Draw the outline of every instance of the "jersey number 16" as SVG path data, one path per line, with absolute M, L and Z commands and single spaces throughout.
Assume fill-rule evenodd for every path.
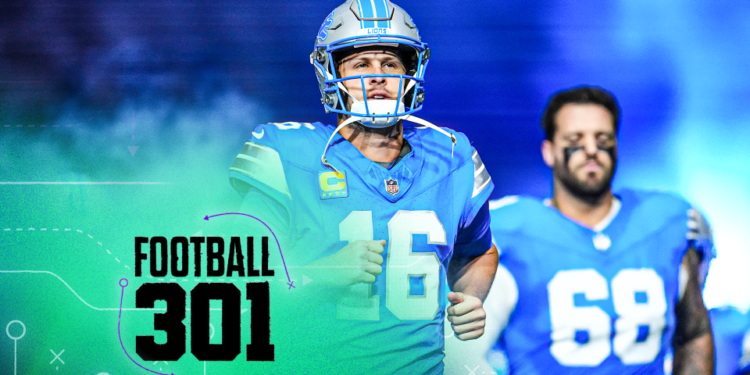
M 389 239 L 387 256 L 385 260 L 384 270 L 386 281 L 385 296 L 387 308 L 400 320 L 430 320 L 435 318 L 439 308 L 440 262 L 435 252 L 412 252 L 413 234 L 426 234 L 428 244 L 447 245 L 445 229 L 434 211 L 398 211 L 388 222 Z M 348 297 L 341 300 L 337 306 L 337 318 L 356 320 L 379 320 L 380 295 L 371 295 L 371 284 L 359 284 L 350 287 Z M 360 240 L 373 240 L 373 224 L 371 211 L 352 211 L 339 225 L 340 240 L 352 242 Z M 421 277 L 424 287 L 424 292 L 421 296 L 410 293 L 410 281 L 411 277 Z

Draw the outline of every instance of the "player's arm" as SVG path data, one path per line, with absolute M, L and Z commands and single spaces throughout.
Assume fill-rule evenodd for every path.
M 515 280 L 509 270 L 499 263 L 493 282 L 483 305 L 486 313 L 486 322 L 483 335 L 475 340 L 463 341 L 458 339 L 454 336 L 446 337 L 445 344 L 445 373 L 463 373 L 467 369 L 474 369 L 474 373 L 493 374 L 498 370 L 503 370 L 506 365 L 502 353 L 496 352 L 493 348 L 500 338 L 502 333 L 509 321 L 518 299 L 518 290 Z M 500 361 L 496 358 L 500 356 Z
M 677 326 L 673 340 L 674 352 L 674 374 L 713 374 L 715 366 L 714 347 L 709 314 L 704 304 L 702 296 L 702 289 L 708 269 L 708 265 L 714 256 L 714 250 L 711 227 L 698 210 L 692 208 L 688 210 L 687 237 L 689 241 L 689 250 L 683 257 L 680 273 L 680 300 L 676 306 Z
M 676 307 L 677 325 L 673 341 L 674 351 L 674 368 L 673 373 L 677 375 L 714 374 L 714 347 L 708 311 L 704 304 L 699 281 L 700 275 L 701 255 L 691 248 L 683 257 L 682 266 L 683 272 L 687 271 L 687 279 L 682 296 Z
M 489 207 L 486 201 L 475 216 L 470 224 L 459 232 L 447 273 L 448 282 L 452 292 L 447 295 L 452 305 L 447 309 L 448 319 L 452 324 L 457 337 L 462 340 L 470 340 L 481 336 L 484 332 L 486 314 L 482 305 L 494 278 L 498 263 L 498 252 L 492 241 L 489 225 Z
M 451 290 L 476 297 L 484 302 L 490 288 L 498 263 L 498 251 L 493 244 L 489 249 L 482 254 L 478 256 L 470 258 L 463 258 L 458 256 L 454 256 L 449 264 L 448 279 Z

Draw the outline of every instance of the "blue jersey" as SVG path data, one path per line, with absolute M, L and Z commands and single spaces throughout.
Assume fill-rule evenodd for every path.
M 737 375 L 750 373 L 750 314 L 740 312 L 735 309 L 726 307 L 728 308 L 715 308 L 710 310 L 711 322 L 715 346 L 716 362 L 716 375 Z
M 462 133 L 454 133 L 457 138 L 455 149 L 450 138 L 433 130 L 421 128 L 404 129 L 404 137 L 412 150 L 389 169 L 370 160 L 339 134 L 334 135 L 325 157 L 338 171 L 334 171 L 320 163 L 324 146 L 336 127 L 319 123 L 285 123 L 258 125 L 230 170 L 230 179 L 237 190 L 258 189 L 275 202 L 279 211 L 267 214 L 288 219 L 285 255 L 288 267 L 304 266 L 318 259 L 334 254 L 348 243 L 358 240 L 386 239 L 383 270 L 374 284 L 358 284 L 350 288 L 349 296 L 311 313 L 317 317 L 336 317 L 333 332 L 328 332 L 326 339 L 335 336 L 336 351 L 349 353 L 346 361 L 358 358 L 365 360 L 367 364 L 352 371 L 366 373 L 442 373 L 443 344 L 442 327 L 448 289 L 445 281 L 448 262 L 456 251 L 467 257 L 483 254 L 492 246 L 488 224 L 484 232 L 475 230 L 473 238 L 467 238 L 463 230 L 468 228 L 493 189 L 493 184 L 478 155 Z
M 621 206 L 607 226 L 592 230 L 566 218 L 557 210 L 536 199 L 515 197 L 505 198 L 500 207 L 491 211 L 493 239 L 501 254 L 500 262 L 509 271 L 517 286 L 518 298 L 503 334 L 496 345 L 496 349 L 505 350 L 511 374 L 592 374 L 663 374 L 671 369 L 671 341 L 676 327 L 675 306 L 679 299 L 679 273 L 683 256 L 694 242 L 688 239 L 688 216 L 691 205 L 671 194 L 625 190 L 616 195 Z

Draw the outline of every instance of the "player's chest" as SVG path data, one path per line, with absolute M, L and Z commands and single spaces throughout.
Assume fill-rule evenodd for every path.
M 462 201 L 455 196 L 449 179 L 427 182 L 414 175 L 405 191 L 404 180 L 383 175 L 359 175 L 343 169 L 341 174 L 327 173 L 307 178 L 293 187 L 294 201 L 294 226 L 298 237 L 310 237 L 330 248 L 340 248 L 343 243 L 361 240 L 395 240 L 399 242 L 410 242 L 415 252 L 422 248 L 452 244 L 460 220 Z M 385 196 L 394 196 L 399 198 L 392 202 Z
M 591 284 L 593 279 L 603 280 L 607 290 L 614 281 L 622 279 L 629 280 L 631 274 L 650 279 L 661 285 L 671 286 L 676 281 L 682 254 L 687 242 L 676 233 L 668 233 L 668 227 L 663 230 L 645 236 L 628 238 L 621 233 L 577 233 L 568 237 L 561 237 L 556 241 L 551 241 L 547 238 L 535 237 L 525 237 L 500 247 L 506 247 L 504 261 L 516 279 L 521 288 L 527 288 L 530 293 L 546 292 L 550 284 L 562 279 L 571 279 L 570 283 Z M 644 276 L 645 272 L 652 275 Z
M 318 202 L 320 218 L 329 241 L 349 241 L 369 238 L 369 230 L 366 235 L 353 235 L 355 232 L 360 233 L 363 228 L 370 228 L 376 239 L 387 239 L 391 236 L 419 234 L 441 238 L 454 238 L 460 212 L 453 209 L 456 205 L 450 193 L 450 187 L 437 185 L 408 193 L 396 202 L 390 202 L 372 190 L 354 185 L 350 187 L 349 196 L 345 198 L 322 200 Z M 393 188 L 385 180 L 381 189 Z M 363 236 L 366 238 L 354 238 L 358 236 Z
M 679 257 L 677 249 L 665 249 L 663 241 L 656 237 L 636 242 L 625 251 L 621 248 L 619 253 L 590 255 L 586 252 L 567 251 L 566 246 L 553 246 L 541 241 L 526 241 L 526 255 L 506 258 L 505 263 L 516 280 L 519 292 L 518 304 L 514 314 L 513 331 L 544 342 L 552 359 L 563 366 L 598 366 L 606 363 L 613 364 L 644 365 L 652 363 L 660 356 L 664 334 L 670 337 L 674 324 L 673 312 L 678 296 Z

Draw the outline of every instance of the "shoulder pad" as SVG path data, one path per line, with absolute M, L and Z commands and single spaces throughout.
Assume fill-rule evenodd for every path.
M 715 257 L 711 227 L 700 212 L 682 197 L 674 193 L 661 191 L 642 191 L 626 190 L 621 193 L 623 200 L 630 200 L 631 204 L 635 204 L 634 210 L 643 217 L 656 218 L 664 221 L 673 220 L 684 220 L 686 237 L 692 247 L 702 255 L 707 270 L 707 263 Z M 658 221 L 643 224 L 648 224 L 653 227 L 660 225 Z
M 617 193 L 620 195 L 624 210 L 632 210 L 633 214 L 643 219 L 634 224 L 642 226 L 639 231 L 648 233 L 651 229 L 660 227 L 664 223 L 679 219 L 683 219 L 687 220 L 687 213 L 690 206 L 686 201 L 676 194 L 660 191 L 634 190 L 624 190 Z
M 303 146 L 305 150 L 313 147 L 312 145 L 320 142 L 321 138 L 324 142 L 331 133 L 327 126 L 319 123 L 282 122 L 284 123 L 269 123 L 256 126 L 251 137 L 247 140 L 257 143 L 265 145 L 275 149 L 282 154 L 282 159 L 287 159 L 285 151 L 290 150 L 294 150 L 294 152 L 289 152 L 290 155 L 297 155 L 300 150 L 298 147 Z
M 431 153 L 437 153 L 444 155 L 452 156 L 453 166 L 461 165 L 468 159 L 472 157 L 472 155 L 475 151 L 470 141 L 466 135 L 449 128 L 440 127 L 450 134 L 453 134 L 456 139 L 456 144 L 454 145 L 451 139 L 447 136 L 433 129 L 425 127 L 414 127 L 413 129 L 420 137 L 423 140 L 425 148 Z
M 671 192 L 656 190 L 635 190 L 625 189 L 617 193 L 623 197 L 623 201 L 628 200 L 638 206 L 645 206 L 652 210 L 657 210 L 663 213 L 672 212 L 676 214 L 684 214 L 690 206 L 688 202 L 677 194 Z
M 284 164 L 291 158 L 315 158 L 308 152 L 299 152 L 313 149 L 312 145 L 316 144 L 315 139 L 324 137 L 319 134 L 324 126 L 318 123 L 312 124 L 308 123 L 287 122 L 257 125 L 230 168 L 230 183 L 241 195 L 245 194 L 250 187 L 256 187 L 280 201 L 291 198 L 284 171 Z
M 497 200 L 493 200 L 489 202 L 491 218 L 491 227 L 495 230 L 507 232 L 517 231 L 536 218 L 549 213 L 549 209 L 538 199 L 526 196 L 507 196 Z

